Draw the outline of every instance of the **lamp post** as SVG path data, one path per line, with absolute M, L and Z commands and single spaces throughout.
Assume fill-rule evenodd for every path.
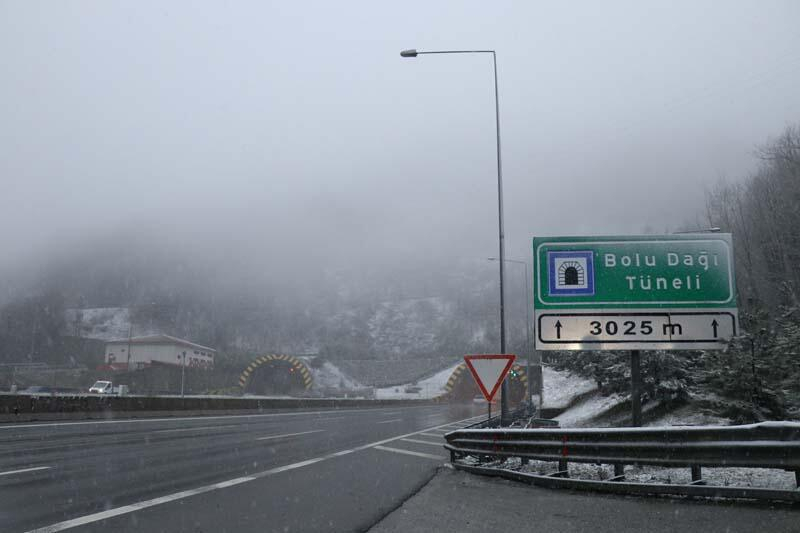
M 184 395 L 184 387 L 185 377 L 186 355 L 186 351 L 183 351 L 182 354 L 181 377 L 181 396 L 183 399 Z
M 505 259 L 504 228 L 502 176 L 501 149 L 499 113 L 499 101 L 497 75 L 496 54 L 495 50 L 455 50 L 421 51 L 414 49 L 401 51 L 400 56 L 406 58 L 414 58 L 420 55 L 443 54 L 491 54 L 493 63 L 495 106 L 496 131 L 497 188 L 498 192 L 498 226 L 499 248 L 499 281 L 500 303 L 500 353 L 506 354 L 505 315 L 505 297 L 504 293 Z M 501 426 L 508 425 L 508 392 L 507 383 L 504 379 L 501 385 L 501 415 L 500 420 Z

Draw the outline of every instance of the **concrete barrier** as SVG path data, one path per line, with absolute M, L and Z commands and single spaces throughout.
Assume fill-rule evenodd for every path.
M 360 408 L 390 406 L 418 406 L 439 403 L 435 400 L 371 400 L 363 399 L 287 398 L 273 399 L 269 398 L 201 397 L 145 396 L 56 395 L 37 395 L 8 394 L 0 396 L 0 422 L 20 422 L 49 420 L 102 419 L 235 414 L 252 414 L 266 410 Z

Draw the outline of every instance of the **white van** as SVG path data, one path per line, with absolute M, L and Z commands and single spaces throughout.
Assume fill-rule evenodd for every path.
M 113 394 L 113 386 L 111 381 L 96 381 L 89 390 L 89 393 L 108 394 Z

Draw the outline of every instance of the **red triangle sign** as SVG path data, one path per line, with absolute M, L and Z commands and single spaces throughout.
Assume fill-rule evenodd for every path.
M 482 393 L 488 402 L 491 402 L 493 398 L 506 376 L 514 361 L 516 356 L 512 354 L 495 354 L 491 355 L 468 355 L 464 356 L 465 362 Z

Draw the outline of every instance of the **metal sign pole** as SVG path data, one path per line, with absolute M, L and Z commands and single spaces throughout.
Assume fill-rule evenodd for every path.
M 640 355 L 640 350 L 631 350 L 630 354 L 631 370 L 631 395 L 632 427 L 641 427 L 642 423 L 641 398 L 642 380 L 641 376 Z

